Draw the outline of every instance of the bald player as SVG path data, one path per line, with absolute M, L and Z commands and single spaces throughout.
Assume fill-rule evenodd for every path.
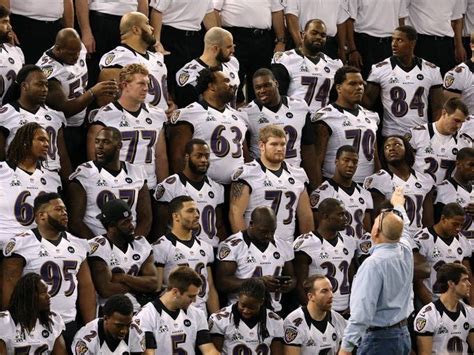
M 48 94 L 46 100 L 46 104 L 55 110 L 63 112 L 67 120 L 67 126 L 64 131 L 66 144 L 73 166 L 77 166 L 85 160 L 85 150 L 83 142 L 85 141 L 85 132 L 82 127 L 86 114 L 86 107 L 97 98 L 107 97 L 112 98 L 118 93 L 118 87 L 114 81 L 108 81 L 98 84 L 86 91 L 88 79 L 88 73 L 86 63 L 86 50 L 75 30 L 71 28 L 66 28 L 58 31 L 54 46 L 43 53 L 37 64 L 43 71 L 48 81 Z
M 228 31 L 219 27 L 213 27 L 206 32 L 204 39 L 204 50 L 201 56 L 189 62 L 178 71 L 176 75 L 177 88 L 176 89 L 176 99 L 179 107 L 184 107 L 197 100 L 199 95 L 196 90 L 197 80 L 200 71 L 205 68 L 216 67 L 228 75 L 233 86 L 238 87 L 240 83 L 238 74 L 239 68 L 239 63 L 236 57 L 233 56 L 235 47 L 232 34 Z M 236 99 L 231 103 L 235 105 Z
M 119 72 L 125 65 L 132 64 L 141 64 L 145 66 L 149 72 L 149 79 L 148 93 L 146 98 L 146 102 L 151 105 L 164 109 L 169 114 L 176 108 L 172 100 L 168 95 L 167 86 L 167 69 L 164 63 L 164 59 L 163 54 L 150 52 L 147 48 L 154 47 L 156 40 L 153 35 L 153 28 L 149 23 L 148 18 L 140 12 L 130 12 L 122 16 L 120 23 L 121 44 L 111 51 L 103 55 L 99 64 L 101 71 L 98 78 L 99 82 L 106 80 L 119 80 Z M 103 106 L 111 102 L 113 98 L 106 100 L 99 100 L 99 106 Z

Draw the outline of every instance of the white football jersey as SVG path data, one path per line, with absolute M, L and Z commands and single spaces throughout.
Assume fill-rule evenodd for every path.
M 196 346 L 204 344 L 211 343 L 208 329 L 207 318 L 203 311 L 191 305 L 185 310 L 172 311 L 167 309 L 158 298 L 156 301 L 146 304 L 136 316 L 135 320 L 144 332 L 149 332 L 153 334 L 155 344 L 146 344 L 147 349 L 155 349 L 155 355 L 174 354 L 185 354 L 194 355 Z
M 77 281 L 77 275 L 82 264 L 86 259 L 89 250 L 89 246 L 86 240 L 75 237 L 66 232 L 62 232 L 61 237 L 56 244 L 40 236 L 38 229 L 33 229 L 16 236 L 8 241 L 4 248 L 3 253 L 6 258 L 14 256 L 21 257 L 24 262 L 23 275 L 31 272 L 39 274 L 48 286 L 48 291 L 51 298 L 51 310 L 61 315 L 65 323 L 68 323 L 75 320 L 76 314 L 76 303 L 78 292 Z
M 375 84 L 379 86 L 381 90 L 381 98 L 384 109 L 382 135 L 385 137 L 392 135 L 399 135 L 403 136 L 416 126 L 422 125 L 428 122 L 429 90 L 435 87 L 441 87 L 443 83 L 439 67 L 421 58 L 415 57 L 414 62 L 414 67 L 408 72 L 402 69 L 398 64 L 397 59 L 393 56 L 373 65 L 367 81 Z
M 430 292 L 437 298 L 441 292 L 433 287 L 435 285 L 438 269 L 446 263 L 451 263 L 455 262 L 460 263 L 465 259 L 471 258 L 472 250 L 471 246 L 463 235 L 459 234 L 457 236 L 448 238 L 443 238 L 436 233 L 432 226 L 428 228 L 425 228 L 415 235 L 415 245 L 414 249 L 419 251 L 420 255 L 425 257 L 430 268 L 430 277 L 423 280 L 423 283 Z
M 459 134 L 459 131 L 453 135 L 443 135 L 436 129 L 436 124 L 429 123 L 424 125 L 413 128 L 410 133 L 410 144 L 416 152 L 415 161 L 413 168 L 422 173 L 431 175 L 437 184 L 450 177 L 455 167 L 457 151 L 465 147 L 472 147 L 472 141 L 468 136 Z
M 0 46 L 0 104 L 1 104 L 6 92 L 14 81 L 15 81 L 17 74 L 22 67 L 25 63 L 24 55 L 20 47 L 14 46 L 8 43 L 2 43 Z
M 462 207 L 467 207 L 471 200 L 471 197 L 474 192 L 466 190 L 463 186 L 459 184 L 452 178 L 451 178 L 444 181 L 437 186 L 437 192 L 436 197 L 435 204 L 440 203 L 444 205 L 454 202 L 458 203 Z M 474 250 L 474 227 L 473 218 L 471 215 L 466 213 L 465 218 L 465 222 L 461 232 L 468 240 L 473 248 Z
M 8 131 L 8 134 L 5 148 L 7 149 L 20 127 L 31 122 L 36 122 L 44 128 L 48 134 L 50 139 L 48 154 L 48 159 L 43 164 L 48 170 L 60 170 L 60 160 L 58 150 L 58 136 L 60 129 L 66 126 L 66 120 L 64 114 L 61 112 L 53 110 L 46 106 L 40 106 L 37 112 L 30 112 L 20 106 L 19 102 L 15 101 L 0 108 L 0 124 L 4 129 Z
M 156 53 L 148 51 L 144 54 L 137 52 L 126 44 L 121 44 L 111 51 L 103 55 L 99 64 L 100 69 L 113 68 L 120 69 L 129 64 L 142 64 L 149 70 L 149 84 L 148 93 L 146 98 L 146 102 L 153 106 L 157 106 L 164 110 L 168 109 L 167 69 L 165 64 L 163 55 L 157 51 Z
M 253 159 L 260 159 L 259 136 L 260 129 L 269 125 L 277 125 L 282 127 L 286 134 L 287 142 L 285 160 L 295 166 L 301 166 L 301 148 L 304 128 L 312 131 L 311 124 L 308 115 L 309 109 L 305 101 L 283 96 L 282 101 L 277 112 L 274 112 L 268 108 L 259 104 L 254 100 L 247 106 L 240 110 L 247 113 L 248 117 L 248 130 L 250 134 L 250 154 Z M 303 142 L 303 144 L 314 144 L 314 140 L 311 142 Z
M 361 106 L 356 110 L 347 110 L 333 103 L 318 111 L 312 118 L 313 122 L 317 123 L 321 122 L 327 126 L 330 136 L 327 145 L 324 163 L 322 168 L 323 176 L 329 178 L 333 176 L 335 171 L 335 165 L 336 153 L 339 148 L 344 145 L 353 145 L 357 151 L 359 156 L 358 166 L 353 178 L 356 183 L 362 183 L 364 178 L 374 172 L 374 156 L 376 140 L 376 134 L 379 123 L 379 118 L 377 113 L 367 110 Z
M 163 286 L 165 287 L 170 274 L 176 267 L 184 265 L 188 266 L 196 271 L 200 276 L 203 282 L 201 289 L 193 305 L 202 310 L 207 316 L 207 308 L 206 304 L 209 294 L 208 275 L 208 271 L 207 267 L 210 267 L 214 261 L 214 252 L 211 245 L 194 237 L 188 241 L 179 239 L 171 233 L 159 238 L 153 245 L 153 252 L 156 266 L 164 268 L 163 277 Z
M 115 176 L 105 169 L 102 168 L 93 161 L 89 161 L 78 166 L 76 170 L 69 178 L 70 181 L 76 181 L 81 184 L 86 193 L 87 199 L 87 204 L 84 218 L 84 222 L 91 230 L 96 235 L 104 235 L 106 231 L 100 221 L 95 217 L 101 213 L 103 205 L 111 199 L 120 198 L 127 202 L 132 212 L 133 223 L 136 224 L 136 211 L 139 192 L 146 182 L 146 174 L 142 167 L 125 162 L 121 162 L 121 170 L 117 176 Z
M 260 325 L 256 323 L 249 324 L 244 318 L 241 318 L 238 326 L 235 325 L 234 318 L 238 311 L 237 304 L 233 304 L 222 309 L 218 312 L 211 315 L 209 319 L 209 330 L 212 335 L 222 336 L 224 340 L 222 348 L 222 355 L 245 354 L 252 355 L 267 354 L 271 353 L 270 347 L 273 340 L 283 340 L 283 320 L 275 313 L 267 309 L 266 312 L 266 328 L 268 335 L 265 339 L 261 339 L 260 330 Z
M 122 273 L 134 276 L 138 276 L 143 265 L 146 260 L 152 253 L 152 247 L 144 237 L 137 237 L 131 242 L 127 244 L 127 250 L 124 252 L 112 243 L 109 239 L 104 236 L 98 236 L 88 241 L 90 248 L 89 258 L 97 258 L 106 263 L 107 267 L 111 270 L 112 274 L 117 273 Z M 139 311 L 140 305 L 133 295 L 133 293 L 127 293 L 126 296 L 128 296 L 133 303 L 135 312 Z M 107 299 L 97 296 L 99 306 L 104 306 L 107 300 Z
M 350 188 L 338 185 L 333 179 L 330 178 L 324 182 L 315 190 L 310 194 L 310 202 L 312 209 L 317 211 L 319 206 L 322 201 L 328 198 L 334 198 L 338 200 L 343 204 L 346 211 L 346 216 L 348 220 L 348 225 L 345 232 L 347 235 L 356 237 L 357 239 L 362 240 L 365 233 L 371 231 L 365 231 L 363 223 L 366 212 L 370 212 L 373 208 L 373 200 L 370 192 L 359 185 L 353 182 Z
M 0 312 L 0 328 L 2 331 L 0 338 L 5 343 L 7 354 L 51 354 L 56 340 L 65 329 L 65 325 L 61 316 L 53 312 L 50 313 L 51 325 L 51 329 L 49 329 L 42 324 L 38 319 L 33 329 L 30 333 L 25 329 L 23 331 L 20 324 L 16 324 L 8 311 Z
M 88 323 L 78 330 L 72 343 L 71 350 L 74 355 L 118 355 L 134 353 L 143 353 L 145 350 L 145 334 L 134 320 L 130 325 L 129 331 L 126 337 L 115 344 L 108 344 L 104 328 L 104 322 L 103 318 L 97 318 Z
M 157 185 L 154 196 L 157 202 L 168 203 L 174 198 L 178 196 L 185 195 L 192 197 L 196 203 L 200 214 L 200 228 L 193 233 L 197 238 L 210 244 L 216 249 L 220 240 L 217 236 L 216 217 L 216 207 L 224 203 L 224 187 L 207 176 L 205 176 L 201 184 L 189 181 L 184 174 L 178 173 L 166 178 L 164 181 Z
M 424 306 L 416 316 L 414 322 L 414 329 L 417 336 L 432 336 L 432 354 L 454 354 L 465 355 L 470 354 L 467 339 L 470 333 L 474 331 L 474 316 L 472 307 L 461 302 L 458 303 L 458 309 L 455 313 L 448 311 L 441 301 L 437 300 Z
M 42 192 L 59 192 L 61 188 L 61 181 L 59 175 L 55 172 L 38 167 L 32 175 L 17 167 L 13 168 L 9 166 L 7 162 L 0 162 L 0 249 L 11 237 L 35 227 L 36 227 L 33 211 L 33 203 L 35 198 Z
M 238 265 L 234 276 L 241 279 L 255 277 L 259 277 L 268 275 L 273 276 L 281 276 L 285 262 L 293 260 L 294 256 L 293 251 L 288 249 L 287 243 L 276 238 L 273 243 L 269 243 L 266 249 L 262 251 L 254 244 L 250 240 L 246 232 L 238 232 L 219 244 L 217 257 L 220 262 L 234 262 Z M 276 292 L 271 292 L 272 302 L 273 309 L 277 312 L 282 309 L 280 302 L 281 298 L 281 294 Z M 238 293 L 228 293 L 228 299 L 229 303 L 235 303 L 238 299 Z
M 70 100 L 74 99 L 84 94 L 88 83 L 88 70 L 86 64 L 86 59 L 87 51 L 86 47 L 82 43 L 79 58 L 74 65 L 70 65 L 63 62 L 53 55 L 52 49 L 46 50 L 36 64 L 40 67 L 48 80 L 55 80 L 59 82 L 66 97 Z M 72 116 L 67 118 L 67 126 L 80 126 L 83 124 L 86 114 L 86 108 L 80 112 Z
M 122 147 L 120 153 L 120 160 L 128 162 L 144 168 L 147 176 L 147 184 L 150 190 L 155 188 L 157 183 L 155 167 L 155 156 L 156 144 L 161 131 L 167 121 L 166 113 L 161 108 L 143 104 L 138 112 L 132 113 L 123 108 L 117 101 L 116 101 L 101 108 L 95 115 L 91 115 L 91 122 L 105 126 L 114 127 L 120 131 L 122 136 Z
M 302 355 L 311 355 L 318 354 L 337 355 L 338 350 L 343 337 L 343 333 L 347 323 L 345 319 L 336 312 L 331 310 L 323 321 L 319 322 L 312 319 L 306 307 L 300 307 L 285 317 L 284 324 L 284 340 L 286 344 L 299 347 Z
M 379 193 L 389 200 L 395 188 L 401 186 L 403 190 L 405 198 L 405 210 L 409 219 L 408 233 L 412 236 L 422 229 L 423 203 L 426 196 L 435 186 L 433 178 L 429 175 L 414 171 L 413 170 L 407 182 L 397 176 L 382 169 L 377 173 L 367 177 L 364 182 L 364 188 L 368 190 L 372 193 Z
M 461 98 L 468 107 L 471 114 L 474 114 L 474 63 L 470 58 L 465 62 L 460 64 L 456 67 L 445 74 L 444 81 L 444 88 L 445 90 L 459 94 L 461 94 Z M 474 134 L 473 132 L 470 133 Z
M 229 184 L 231 181 L 231 172 L 244 163 L 242 148 L 244 143 L 248 119 L 246 114 L 235 110 L 228 105 L 223 113 L 217 110 L 203 102 L 196 102 L 183 109 L 174 111 L 170 119 L 172 124 L 184 122 L 192 126 L 193 134 L 193 138 L 203 139 L 210 146 L 210 166 L 207 174 L 214 180 L 222 184 Z
M 307 175 L 303 169 L 283 162 L 280 170 L 276 172 L 268 169 L 258 160 L 247 163 L 235 170 L 232 176 L 232 181 L 237 182 L 242 182 L 248 186 L 250 190 L 250 195 L 248 204 L 244 213 L 245 222 L 248 227 L 251 217 L 251 213 L 256 207 L 263 206 L 271 207 L 274 211 L 277 219 L 277 228 L 275 232 L 275 239 L 280 239 L 287 242 L 289 245 L 293 242 L 296 224 L 296 211 L 301 193 L 305 192 L 305 186 L 308 182 Z
M 328 56 L 322 53 L 319 60 L 315 63 L 303 55 L 296 49 L 288 50 L 287 52 L 275 52 L 272 62 L 273 65 L 282 65 L 288 73 L 290 79 L 287 95 L 297 98 L 305 100 L 310 109 L 313 113 L 328 104 L 330 90 L 333 84 L 335 72 L 344 65 L 340 59 L 332 59 Z
M 355 256 L 361 254 L 359 247 L 360 242 L 356 239 L 347 235 L 338 233 L 337 237 L 330 241 L 317 234 L 312 232 L 298 236 L 293 245 L 294 253 L 304 253 L 310 260 L 308 275 L 320 274 L 325 276 L 330 280 L 334 296 L 333 301 L 333 309 L 339 312 L 346 311 L 349 307 L 349 299 L 351 286 L 349 280 L 349 268 Z

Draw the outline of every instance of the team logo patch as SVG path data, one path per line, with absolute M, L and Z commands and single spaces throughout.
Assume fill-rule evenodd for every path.
M 231 116 L 236 122 L 238 119 L 238 117 L 237 116 L 232 114 Z
M 319 193 L 317 193 L 313 192 L 310 196 L 310 205 L 312 209 L 316 208 L 319 201 L 320 197 Z
M 290 327 L 285 329 L 285 335 L 284 333 L 285 341 L 286 343 L 290 343 L 295 340 L 298 334 L 297 329 L 292 327 Z
M 140 259 L 140 255 L 139 254 L 135 254 L 131 257 L 134 258 L 132 259 L 136 261 Z
M 4 251 L 5 255 L 6 255 L 10 254 L 13 250 L 15 248 L 16 242 L 15 240 L 10 240 L 7 244 L 5 248 L 5 253 Z
M 53 70 L 53 67 L 51 66 L 44 66 L 46 67 L 42 67 L 43 74 L 47 77 L 45 78 L 50 78 L 48 77 L 52 74 Z
M 42 177 L 40 180 L 40 181 L 43 185 L 47 185 L 45 184 L 47 183 L 45 178 Z
M 42 335 L 44 338 L 48 338 L 50 334 L 48 330 L 47 331 L 46 329 L 42 331 Z
M 290 112 L 287 112 L 286 115 L 287 118 L 293 118 L 294 115 Z
M 156 200 L 160 200 L 163 196 L 165 192 L 165 189 L 163 185 L 161 184 L 160 184 L 156 186 L 155 193 L 155 198 Z
M 170 121 L 173 125 L 174 124 L 178 121 L 181 111 L 179 110 L 175 110 L 170 117 Z
M 322 118 L 324 115 L 324 113 L 315 113 L 315 114 L 311 116 L 311 122 L 315 122 Z
M 273 256 L 275 259 L 279 259 L 280 257 L 280 253 L 278 252 L 274 252 Z
M 444 86 L 447 88 L 449 88 L 453 84 L 455 79 L 453 75 L 448 74 L 448 75 L 445 76 L 444 82 Z
M 282 52 L 276 52 L 274 55 L 273 59 L 276 63 L 277 62 L 280 60 L 284 53 Z
M 92 242 L 89 244 L 90 248 L 90 252 L 91 254 L 95 253 L 99 246 L 99 243 L 93 242 Z
M 9 57 L 8 60 L 10 64 L 14 64 L 15 62 L 15 60 L 13 58 Z
M 49 121 L 51 121 L 52 120 L 51 116 L 47 115 L 45 115 L 44 118 Z
M 151 118 L 147 118 L 145 119 L 146 123 L 151 125 L 152 123 L 152 122 Z
M 187 82 L 188 81 L 190 76 L 189 73 L 185 72 L 184 72 L 180 74 L 178 78 L 178 81 L 181 86 L 184 86 Z
M 111 53 L 112 54 L 108 54 L 105 59 L 105 65 L 110 65 L 115 57 L 115 54 Z
M 211 190 L 210 192 L 209 190 L 208 195 L 210 198 L 214 198 L 215 195 L 214 194 Z
M 80 340 L 76 343 L 75 348 L 75 354 L 78 355 L 82 355 L 87 353 L 88 351 L 88 350 L 87 346 L 85 342 L 81 340 Z
M 243 167 L 239 167 L 233 174 L 232 176 L 232 180 L 235 181 L 242 175 L 243 171 Z
M 424 318 L 417 318 L 415 323 L 415 327 L 417 331 L 420 331 L 424 329 L 426 325 L 426 319 Z
M 134 181 L 129 177 L 128 177 L 124 179 L 126 180 L 125 181 L 129 184 L 130 184 Z
M 231 251 L 230 248 L 224 245 L 224 247 L 223 245 L 219 251 L 218 255 L 219 259 L 224 259 L 229 255 Z
M 212 330 L 214 324 L 214 321 L 210 318 L 209 317 L 208 325 L 209 331 L 213 331 Z
M 422 79 L 423 81 L 424 77 L 422 74 L 418 74 L 417 77 L 417 79 L 421 81 Z
M 71 246 L 70 245 L 67 249 L 72 255 L 75 251 L 75 249 Z
M 187 320 L 183 320 L 185 321 L 183 322 L 186 327 L 190 327 L 191 325 L 191 321 L 189 319 L 185 319 Z

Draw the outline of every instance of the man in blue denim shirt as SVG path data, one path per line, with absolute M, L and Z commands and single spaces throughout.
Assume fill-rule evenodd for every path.
M 405 355 L 410 353 L 411 344 L 406 319 L 413 309 L 412 302 L 413 256 L 410 247 L 403 218 L 407 218 L 403 205 L 405 201 L 401 187 L 397 187 L 393 193 L 391 200 L 394 209 L 383 210 L 375 220 L 371 233 L 373 245 L 370 256 L 361 266 L 357 273 L 353 284 L 350 303 L 351 315 L 345 330 L 339 355 L 350 355 L 354 347 L 358 345 L 358 354 L 370 355 L 381 354 Z

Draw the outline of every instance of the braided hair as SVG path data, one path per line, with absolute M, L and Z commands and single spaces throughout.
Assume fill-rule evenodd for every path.
M 33 140 L 35 133 L 38 129 L 43 129 L 42 126 L 35 122 L 30 122 L 20 127 L 14 137 L 7 150 L 6 159 L 9 164 L 16 167 L 20 162 L 24 160 L 32 149 Z

